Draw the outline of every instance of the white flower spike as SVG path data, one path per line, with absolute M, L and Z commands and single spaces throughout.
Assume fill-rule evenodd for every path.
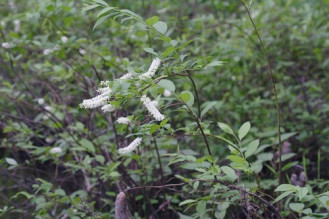
M 132 79 L 133 77 L 134 76 L 130 73 L 128 73 L 119 78 L 122 80 L 128 79 Z
M 101 108 L 104 113 L 107 112 L 111 112 L 115 111 L 115 107 L 114 106 L 110 104 L 107 104 L 105 105 Z
M 122 148 L 121 147 L 118 151 L 118 153 L 123 154 L 131 153 L 133 151 L 141 144 L 142 140 L 143 139 L 139 137 L 137 138 L 126 147 Z
M 155 119 L 155 120 L 160 121 L 164 120 L 165 116 L 160 113 L 153 102 L 153 101 L 149 100 L 151 99 L 149 98 L 144 95 L 143 95 L 141 99 L 141 102 L 142 100 L 144 106 L 146 107 L 149 112 Z
M 150 78 L 153 77 L 156 71 L 160 65 L 161 64 L 161 60 L 158 58 L 157 58 L 153 60 L 150 67 L 147 72 L 139 76 L 140 79 L 144 78 L 142 77 L 146 77 Z

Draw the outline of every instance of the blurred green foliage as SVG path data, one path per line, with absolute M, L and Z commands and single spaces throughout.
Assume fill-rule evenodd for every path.
M 170 38 L 170 42 L 130 19 L 123 20 L 122 16 L 99 14 L 100 7 L 87 11 L 81 11 L 87 5 L 100 4 L 104 1 L 53 0 L 33 1 L 3 0 L 0 4 L 1 37 L 0 62 L 0 218 L 114 218 L 115 197 L 120 191 L 140 186 L 160 186 L 166 184 L 181 184 L 169 189 L 134 189 L 128 192 L 129 208 L 135 218 L 190 218 L 207 218 L 211 215 L 217 218 L 246 218 L 247 213 L 274 218 L 272 209 L 266 209 L 258 198 L 239 189 L 264 197 L 271 205 L 280 198 L 280 210 L 283 217 L 326 218 L 329 201 L 327 164 L 328 160 L 329 110 L 329 25 L 328 0 L 269 0 L 248 2 L 252 17 L 266 46 L 277 87 L 282 123 L 284 184 L 278 184 L 278 153 L 275 103 L 265 58 L 252 25 L 240 1 L 199 0 L 191 1 L 136 1 L 118 0 L 109 2 L 109 6 L 130 10 L 145 19 L 156 16 L 166 24 L 156 28 Z M 174 85 L 176 97 L 159 98 L 163 88 L 172 88 L 171 82 L 162 82 L 159 87 L 151 81 L 145 81 L 153 86 L 147 91 L 159 101 L 161 112 L 169 119 L 159 123 L 154 122 L 142 123 L 144 109 L 137 101 L 127 102 L 138 94 L 136 90 L 122 89 L 115 103 L 120 108 L 114 113 L 105 114 L 98 110 L 85 110 L 78 106 L 83 100 L 95 96 L 100 81 L 117 79 L 127 72 L 142 73 L 147 70 L 151 61 L 157 55 L 163 59 L 162 75 L 181 74 L 187 69 L 195 83 L 200 104 L 200 124 L 208 138 L 213 156 L 208 156 L 206 144 L 194 119 L 181 105 L 185 102 L 195 112 L 199 111 L 193 85 L 187 77 L 170 78 Z M 117 152 L 118 146 L 126 146 L 134 137 L 133 133 L 147 135 L 142 146 L 129 156 L 120 156 Z M 136 125 L 126 126 L 115 122 L 118 117 L 133 114 Z M 303 172 L 306 176 L 306 185 L 297 186 L 292 174 L 300 177 Z M 215 184 L 205 181 L 215 178 L 230 184 Z M 53 148 L 61 148 L 61 153 L 50 153 Z M 157 156 L 157 151 L 161 156 L 161 170 Z M 173 51 L 180 46 L 178 57 Z

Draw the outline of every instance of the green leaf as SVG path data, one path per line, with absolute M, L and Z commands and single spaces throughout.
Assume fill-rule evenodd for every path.
M 85 7 L 80 11 L 83 13 L 93 9 L 100 6 L 101 5 L 89 5 Z
M 163 52 L 161 56 L 163 57 L 161 58 L 165 58 L 173 52 L 175 48 L 172 46 L 169 47 Z
M 208 102 L 204 109 L 201 111 L 201 118 L 214 106 L 217 104 L 217 101 L 210 101 L 212 102 Z
M 192 93 L 188 91 L 183 91 L 179 96 L 188 106 L 192 106 L 194 102 L 194 97 Z
M 159 17 L 155 16 L 154 16 L 152 17 L 151 17 L 145 20 L 145 23 L 149 25 L 149 26 L 153 26 L 155 23 L 159 21 Z
M 88 149 L 86 150 L 92 153 L 95 153 L 95 149 L 93 145 L 93 143 L 86 139 L 84 139 L 80 140 L 80 142 L 81 146 L 85 148 L 86 149 Z
M 210 63 L 205 66 L 205 69 L 209 68 L 207 67 L 212 67 L 219 66 L 223 65 L 223 61 L 214 61 Z
M 304 204 L 300 203 L 290 203 L 289 206 L 289 208 L 293 210 L 294 211 L 298 212 L 299 213 L 302 211 L 305 206 Z
M 158 56 L 158 53 L 155 52 L 153 48 L 144 48 L 144 51 L 154 55 L 157 56 Z
M 283 193 L 274 200 L 274 204 L 275 203 L 279 201 L 289 195 L 295 191 L 287 191 Z
M 104 16 L 97 20 L 95 24 L 94 25 L 93 29 L 94 31 L 96 27 L 97 27 L 105 21 L 110 15 L 105 15 L 107 16 Z
M 97 14 L 97 18 L 101 17 L 102 16 L 108 12 L 114 9 L 114 7 L 107 7 L 103 9 Z
M 225 132 L 229 134 L 234 135 L 234 133 L 232 129 L 231 130 L 230 126 L 225 123 L 217 122 L 219 123 L 217 123 L 220 128 L 221 129 Z
M 250 129 L 251 125 L 249 121 L 247 122 L 245 122 L 240 128 L 238 132 L 238 136 L 241 141 L 248 133 Z
M 309 190 L 305 187 L 298 187 L 298 191 L 297 194 L 300 201 L 307 195 L 308 191 Z
M 293 132 L 289 133 L 281 134 L 281 141 L 287 140 L 289 138 L 297 134 L 297 132 Z M 275 144 L 278 144 L 279 142 L 279 140 L 277 140 Z
M 290 184 L 283 184 L 279 185 L 276 189 L 275 192 L 285 191 L 294 190 L 295 188 L 295 186 Z
M 6 162 L 11 165 L 14 166 L 16 166 L 18 164 L 16 160 L 12 158 L 5 158 Z
M 188 204 L 198 202 L 196 200 L 188 199 L 184 201 L 179 204 L 179 206 L 185 205 Z
M 169 91 L 174 92 L 175 90 L 175 86 L 173 82 L 169 80 L 165 79 L 161 80 L 158 84 L 159 86 L 164 88 L 168 90 Z
M 97 3 L 104 6 L 109 6 L 105 1 L 101 0 L 93 0 L 93 2 Z
M 243 164 L 245 164 L 246 160 L 243 158 L 239 156 L 235 155 L 231 155 L 227 157 L 232 161 L 236 163 Z
M 329 196 L 321 196 L 319 199 L 320 202 L 328 209 L 329 209 Z
M 125 9 L 121 9 L 120 12 L 128 14 L 132 17 L 140 21 L 143 21 L 142 17 L 139 15 L 129 10 Z
M 221 169 L 227 176 L 231 182 L 233 182 L 238 178 L 235 172 L 231 167 L 227 166 L 222 166 Z
M 257 159 L 261 161 L 269 161 L 273 159 L 273 154 L 271 153 L 262 153 L 257 155 Z
M 104 156 L 100 155 L 96 155 L 95 157 L 96 161 L 100 162 L 100 163 L 104 164 L 105 160 Z
M 155 124 L 151 126 L 149 132 L 151 134 L 152 134 L 160 128 L 160 125 L 156 124 Z
M 161 21 L 157 21 L 153 26 L 157 31 L 164 35 L 166 33 L 167 29 L 167 25 L 166 23 Z
M 196 211 L 198 212 L 199 216 L 201 216 L 205 214 L 206 210 L 206 201 L 204 200 L 200 201 L 198 201 L 198 203 L 196 207 Z
M 258 138 L 257 140 L 255 140 L 250 143 L 249 144 L 247 147 L 247 149 L 245 153 L 245 156 L 246 158 L 254 154 L 258 147 L 260 142 Z

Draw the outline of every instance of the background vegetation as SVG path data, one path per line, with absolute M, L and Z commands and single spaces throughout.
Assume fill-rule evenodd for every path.
M 120 204 L 114 205 L 119 192 L 126 192 L 121 207 L 128 207 L 134 218 L 327 218 L 329 203 L 328 183 L 329 105 L 329 23 L 329 0 L 270 0 L 245 2 L 267 50 L 269 62 L 273 70 L 281 118 L 282 158 L 282 172 L 279 171 L 279 157 L 275 99 L 264 53 L 246 9 L 241 1 L 205 0 L 183 1 L 174 0 L 164 1 L 138 1 L 116 0 L 108 2 L 97 0 L 83 2 L 76 0 L 50 0 L 34 1 L 2 0 L 0 4 L 1 35 L 0 60 L 0 214 L 2 218 L 114 218 L 115 210 L 120 210 Z M 99 109 L 84 110 L 79 105 L 83 100 L 95 97 L 100 81 L 114 81 L 109 87 L 118 91 L 111 103 L 118 107 L 114 113 L 104 113 Z M 155 57 L 160 57 L 162 63 L 154 79 L 129 81 L 127 87 L 115 81 L 129 71 L 137 75 L 145 72 Z M 163 122 L 153 121 L 139 102 L 142 93 L 159 101 L 159 109 L 166 118 Z M 143 136 L 143 141 L 137 150 L 127 155 L 118 154 L 117 149 L 128 145 L 136 136 Z M 117 117 L 133 115 L 133 124 L 125 125 L 116 123 Z M 173 91 L 169 98 L 162 95 L 164 88 Z M 50 152 L 54 148 L 61 148 L 61 153 Z M 138 15 L 145 21 L 148 26 L 142 25 Z M 208 155 L 207 144 L 210 148 L 212 157 Z M 137 86 L 150 86 L 143 90 Z M 281 173 L 282 179 L 281 186 L 278 179 Z

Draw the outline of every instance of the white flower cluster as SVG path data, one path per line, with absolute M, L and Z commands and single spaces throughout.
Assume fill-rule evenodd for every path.
M 143 104 L 154 118 L 158 121 L 161 121 L 166 117 L 160 113 L 156 107 L 155 103 L 154 102 L 149 99 L 151 98 L 149 98 L 144 95 L 143 95 L 141 99 L 141 100 L 143 103 Z
M 86 54 L 86 50 L 83 49 L 79 49 L 79 52 L 81 55 L 85 55 Z
M 147 72 L 139 76 L 140 79 L 143 79 L 143 77 L 147 77 L 149 78 L 153 77 L 156 71 L 160 65 L 161 64 L 161 60 L 158 58 L 157 58 L 153 60 L 150 67 L 149 68 Z
M 127 117 L 121 117 L 117 119 L 117 122 L 121 124 L 129 124 L 131 122 L 129 118 Z
M 63 43 L 67 43 L 68 39 L 66 36 L 62 36 L 61 39 L 61 40 Z
M 15 32 L 19 32 L 20 30 L 20 20 L 14 20 L 13 24 L 14 22 L 14 30 Z
M 13 46 L 9 43 L 7 42 L 3 42 L 5 43 L 2 43 L 2 47 L 7 49 L 12 47 Z
M 52 49 L 45 49 L 43 52 L 44 55 L 48 55 L 57 50 L 60 50 L 60 46 L 58 45 L 54 45 L 56 46 Z
M 99 95 L 90 99 L 83 100 L 83 101 L 80 105 L 81 107 L 86 108 L 96 108 L 102 106 L 103 113 L 104 112 L 111 112 L 115 110 L 115 107 L 110 104 L 107 104 L 107 101 L 110 97 L 111 93 L 111 89 L 107 87 L 102 87 L 98 89 L 97 92 L 100 93 Z M 102 81 L 101 84 L 101 86 L 106 86 L 110 83 L 107 81 Z
M 167 97 L 171 96 L 171 91 L 170 91 L 166 89 L 165 89 L 163 93 L 164 96 Z
M 57 154 L 62 152 L 62 149 L 59 147 L 53 147 L 50 151 L 51 154 Z
M 37 98 L 37 101 L 39 105 L 43 105 L 45 102 L 43 98 L 39 98 L 38 100 Z
M 139 137 L 137 138 L 126 147 L 122 148 L 121 147 L 118 151 L 118 153 L 122 154 L 126 154 L 131 152 L 137 148 L 141 143 L 142 142 L 142 138 Z
M 102 108 L 101 108 L 104 113 L 107 112 L 111 112 L 115 111 L 115 107 L 114 106 L 110 104 L 105 104 L 107 105 L 102 106 Z
M 128 73 L 119 78 L 122 80 L 128 79 L 132 79 L 133 77 L 134 76 L 130 73 Z

